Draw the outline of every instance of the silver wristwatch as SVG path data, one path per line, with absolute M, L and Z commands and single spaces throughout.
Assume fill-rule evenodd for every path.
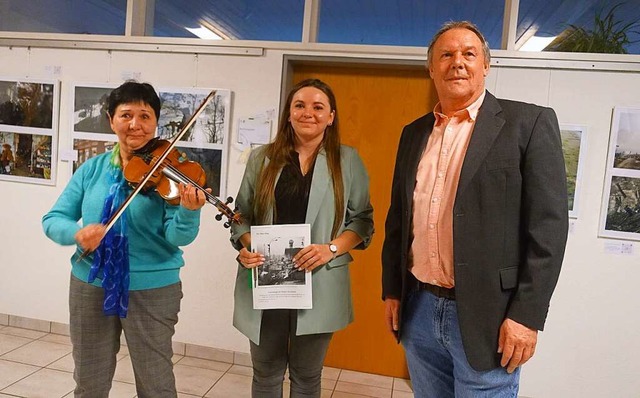
M 334 260 L 335 259 L 337 255 L 338 249 L 336 245 L 332 243 L 329 243 L 329 249 L 332 254 L 332 260 Z

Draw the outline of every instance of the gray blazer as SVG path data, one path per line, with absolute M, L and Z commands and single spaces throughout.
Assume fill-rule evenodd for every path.
M 348 265 L 353 259 L 350 253 L 346 253 L 313 271 L 312 282 L 313 295 L 312 310 L 298 310 L 297 329 L 296 334 L 301 335 L 332 332 L 346 327 L 353 319 L 353 313 Z M 361 159 L 354 148 L 341 145 L 341 163 L 343 176 L 345 209 L 343 226 L 338 234 L 345 230 L 351 230 L 364 240 L 356 249 L 365 249 L 370 243 L 373 232 L 373 209 L 370 203 L 368 175 Z M 317 157 L 314 168 L 305 223 L 311 224 L 311 243 L 321 244 L 330 242 L 335 211 L 333 185 L 331 181 L 325 151 L 321 150 Z M 269 160 L 265 155 L 265 147 L 260 147 L 252 152 L 236 199 L 236 203 L 243 217 L 243 224 L 232 226 L 231 242 L 237 250 L 243 247 L 238 239 L 250 230 L 251 225 L 256 225 L 253 212 L 253 201 L 258 175 L 263 165 L 267 164 Z M 251 271 L 238 264 L 235 291 L 234 314 L 234 326 L 254 343 L 259 344 L 262 310 L 254 310 L 251 289 L 249 283 Z
M 487 92 L 479 112 L 463 164 L 453 210 L 454 270 L 457 310 L 465 353 L 472 368 L 481 371 L 499 367 L 500 356 L 496 353 L 500 326 L 506 317 L 537 330 L 543 329 L 551 297 L 561 269 L 568 229 L 568 204 L 565 170 L 558 124 L 554 110 L 529 104 L 499 99 Z M 417 167 L 435 120 L 432 112 L 405 127 L 400 141 L 393 180 L 391 203 L 386 222 L 382 259 L 383 267 L 383 295 L 401 299 L 401 317 L 407 299 L 417 284 L 408 270 L 407 257 L 413 237 L 411 231 L 413 196 Z

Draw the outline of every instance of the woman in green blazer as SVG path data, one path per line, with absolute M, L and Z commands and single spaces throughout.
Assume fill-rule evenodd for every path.
M 232 243 L 239 251 L 235 291 L 234 326 L 249 338 L 253 368 L 252 397 L 281 397 L 284 375 L 288 365 L 291 384 L 290 397 L 320 397 L 322 364 L 333 332 L 346 327 L 353 319 L 348 263 L 353 260 L 348 250 L 367 248 L 373 233 L 373 211 L 369 197 L 368 177 L 363 163 L 355 149 L 340 144 L 335 96 L 329 86 L 316 78 L 299 82 L 289 93 L 281 115 L 278 132 L 274 142 L 257 149 L 250 156 L 236 201 L 244 222 L 232 227 Z M 294 261 L 299 271 L 312 272 L 313 309 L 254 310 L 249 282 L 251 269 L 263 264 L 264 256 L 251 252 L 250 225 L 281 224 L 306 224 L 311 224 L 311 243 L 295 255 Z

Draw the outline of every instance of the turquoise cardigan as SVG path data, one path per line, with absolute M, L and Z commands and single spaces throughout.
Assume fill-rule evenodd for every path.
M 130 265 L 130 290 L 143 290 L 163 287 L 179 282 L 180 268 L 184 265 L 183 252 L 179 247 L 189 245 L 197 236 L 200 223 L 200 210 L 189 210 L 182 206 L 170 205 L 155 193 L 137 195 L 123 216 L 127 218 Z M 61 245 L 76 245 L 75 235 L 81 227 L 77 222 L 81 218 L 83 226 L 95 223 L 100 223 L 105 200 L 109 193 L 111 184 L 107 175 L 111 153 L 110 151 L 87 160 L 73 175 L 70 181 L 52 208 L 42 219 L 43 230 L 48 238 Z M 87 283 L 93 255 L 77 261 L 82 251 L 78 246 L 71 259 L 72 275 Z M 102 286 L 102 279 L 96 279 L 92 285 Z
M 325 265 L 314 270 L 312 279 L 313 297 L 312 309 L 298 311 L 297 328 L 296 335 L 301 335 L 334 332 L 347 326 L 354 319 L 353 312 L 348 264 L 354 259 L 349 253 L 345 253 Z M 370 244 L 373 232 L 373 209 L 370 203 L 368 175 L 361 159 L 354 148 L 342 145 L 341 150 L 341 162 L 343 178 L 345 211 L 343 215 L 344 223 L 338 234 L 350 229 L 364 240 L 355 249 L 364 249 Z M 311 225 L 311 243 L 321 244 L 330 242 L 335 211 L 333 185 L 331 181 L 325 152 L 321 149 L 315 163 L 305 222 Z M 251 271 L 238 263 L 235 290 L 234 315 L 233 325 L 254 343 L 259 344 L 262 310 L 254 310 L 251 289 L 249 282 Z M 231 240 L 236 249 L 242 248 L 239 237 L 248 232 L 253 222 L 253 200 L 257 182 L 257 177 L 262 165 L 268 162 L 264 146 L 253 151 L 249 159 L 236 201 L 244 220 L 242 225 L 233 225 Z

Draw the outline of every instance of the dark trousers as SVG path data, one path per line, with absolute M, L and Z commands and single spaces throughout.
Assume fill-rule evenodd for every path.
M 297 316 L 297 310 L 264 310 L 262 318 L 260 341 L 260 346 L 250 342 L 251 355 L 253 367 L 252 398 L 281 398 L 283 394 L 283 382 L 285 372 L 288 366 L 291 385 L 290 390 L 290 398 L 316 398 L 321 396 L 321 378 L 324 359 L 333 333 L 327 333 L 296 336 Z

